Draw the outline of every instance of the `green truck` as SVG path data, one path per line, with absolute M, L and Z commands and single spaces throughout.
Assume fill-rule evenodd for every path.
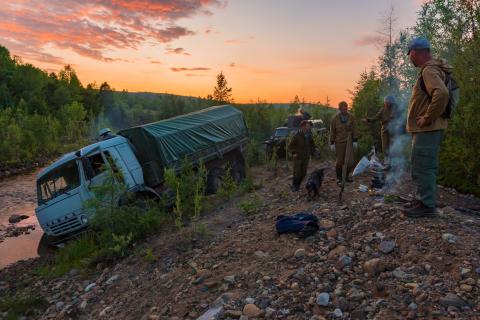
M 122 130 L 115 135 L 107 129 L 100 130 L 99 141 L 74 152 L 68 153 L 46 168 L 37 177 L 37 187 L 38 205 L 35 210 L 37 218 L 46 235 L 56 237 L 74 233 L 88 226 L 90 218 L 84 209 L 84 203 L 93 197 L 92 188 L 105 182 L 108 168 L 120 172 L 128 190 L 128 194 L 144 198 L 159 198 L 167 189 L 164 183 L 164 168 L 173 168 L 180 170 L 182 162 L 186 158 L 196 165 L 203 161 L 208 171 L 207 182 L 207 193 L 215 193 L 228 166 L 233 177 L 239 183 L 245 176 L 245 165 L 244 154 L 249 137 L 247 128 L 242 112 L 230 105 L 223 105 L 152 123 Z

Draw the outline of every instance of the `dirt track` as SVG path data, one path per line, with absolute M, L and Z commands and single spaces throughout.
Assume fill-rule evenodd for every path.
M 43 279 L 30 272 L 42 263 L 38 260 L 19 263 L 0 272 L 0 287 L 11 293 L 20 290 L 19 283 L 30 283 L 29 290 L 42 293 L 51 304 L 39 318 L 195 319 L 217 304 L 221 312 L 219 319 L 233 319 L 250 314 L 250 318 L 293 319 L 385 319 L 444 318 L 473 319 L 480 316 L 480 255 L 477 248 L 480 238 L 480 217 L 473 211 L 462 213 L 453 208 L 479 207 L 479 199 L 463 196 L 444 189 L 439 190 L 442 212 L 439 218 L 414 220 L 404 218 L 400 203 L 383 203 L 381 198 L 357 191 L 360 182 L 368 185 L 369 177 L 362 177 L 347 187 L 344 204 L 337 205 L 338 188 L 335 184 L 332 170 L 328 171 L 321 195 L 316 201 L 308 202 L 304 193 L 290 193 L 288 175 L 282 168 L 276 174 L 257 167 L 252 171 L 257 183 L 263 187 L 255 193 L 264 205 L 257 215 L 245 216 L 234 204 L 251 199 L 252 195 L 243 195 L 204 217 L 211 233 L 193 240 L 188 238 L 186 230 L 172 234 L 164 234 L 138 247 L 136 253 L 110 268 L 99 267 L 96 273 L 86 277 L 74 272 L 60 279 Z M 275 217 L 280 214 L 293 214 L 301 211 L 313 212 L 319 217 L 322 228 L 315 236 L 302 240 L 292 235 L 278 236 L 275 231 Z M 155 259 L 149 263 L 144 257 L 146 248 L 151 248 Z M 411 187 L 406 181 L 399 192 L 408 196 Z M 382 253 L 385 243 L 394 243 L 393 252 Z M 92 283 L 97 284 L 86 293 L 85 288 Z M 328 295 L 328 302 L 322 301 Z

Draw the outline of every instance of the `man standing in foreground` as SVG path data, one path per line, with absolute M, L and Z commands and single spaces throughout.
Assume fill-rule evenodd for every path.
M 288 146 L 288 150 L 292 153 L 293 159 L 293 172 L 292 191 L 299 191 L 301 182 L 302 182 L 306 175 L 310 156 L 314 152 L 315 146 L 312 135 L 310 129 L 310 121 L 303 120 L 300 124 L 300 129 L 295 133 L 290 142 Z
M 336 171 L 337 183 L 342 183 L 342 168 L 345 161 L 345 158 L 347 147 L 353 148 L 353 150 L 357 149 L 357 132 L 354 117 L 348 111 L 348 107 L 347 102 L 343 101 L 339 103 L 339 113 L 331 120 L 330 129 L 330 138 L 331 150 L 336 152 Z M 351 175 L 354 165 L 354 161 L 353 152 L 350 152 L 351 156 L 347 160 L 347 182 L 352 182 Z M 351 135 L 352 146 L 347 146 L 348 135 Z
M 432 59 L 429 41 L 424 38 L 417 38 L 411 41 L 408 54 L 413 65 L 421 70 L 413 90 L 408 109 L 406 130 L 412 135 L 411 162 L 412 178 L 417 188 L 417 201 L 404 211 L 407 217 L 423 217 L 436 216 L 436 202 L 438 159 L 438 155 L 444 132 L 447 127 L 447 119 L 443 115 L 449 100 L 449 91 L 445 84 L 446 76 L 452 72 L 452 68 L 448 65 L 444 59 Z

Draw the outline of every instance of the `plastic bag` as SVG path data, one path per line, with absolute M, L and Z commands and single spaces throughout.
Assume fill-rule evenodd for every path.
M 370 163 L 370 162 L 367 157 L 364 156 L 359 162 L 355 168 L 353 172 L 352 176 L 356 176 L 361 174 L 362 173 L 369 167 Z

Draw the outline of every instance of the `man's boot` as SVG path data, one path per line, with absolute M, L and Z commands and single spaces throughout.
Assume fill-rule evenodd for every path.
M 417 205 L 410 208 L 408 208 L 404 209 L 404 214 L 408 217 L 413 218 L 430 217 L 434 217 L 438 216 L 436 208 L 434 206 L 433 208 L 427 207 L 420 201 Z
M 337 184 L 341 184 L 342 180 L 342 169 L 340 168 L 336 168 L 336 174 L 337 180 Z

